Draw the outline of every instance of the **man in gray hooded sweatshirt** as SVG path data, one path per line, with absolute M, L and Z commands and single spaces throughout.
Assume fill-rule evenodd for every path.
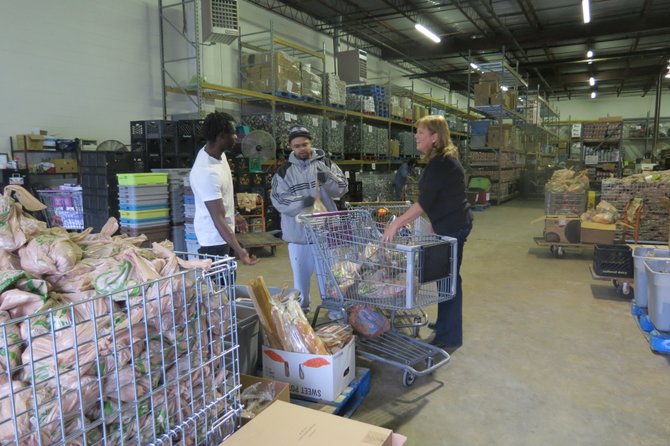
M 302 296 L 301 306 L 306 313 L 310 310 L 310 280 L 315 271 L 315 261 L 313 253 L 307 241 L 304 227 L 295 217 L 304 209 L 313 207 L 317 192 L 317 181 L 319 185 L 319 198 L 329 211 L 337 210 L 334 199 L 344 195 L 348 189 L 347 181 L 341 169 L 326 156 L 324 150 L 312 148 L 312 138 L 307 128 L 300 126 L 293 126 L 289 132 L 289 144 L 292 152 L 287 163 L 280 167 L 273 177 L 271 199 L 273 205 L 281 214 L 282 237 L 288 244 L 289 256 L 293 273 L 294 287 L 300 291 Z

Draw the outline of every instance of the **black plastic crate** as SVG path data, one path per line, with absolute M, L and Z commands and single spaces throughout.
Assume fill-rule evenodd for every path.
M 148 120 L 146 121 L 130 121 L 130 131 L 131 141 L 146 139 L 174 138 L 177 133 L 177 122 L 166 120 Z
M 91 173 L 97 173 L 108 172 L 112 173 L 121 172 L 125 172 L 129 173 L 142 171 L 141 166 L 137 159 L 137 155 L 131 152 L 80 152 L 80 163 L 82 172 Z
M 626 245 L 595 245 L 594 250 L 594 256 L 593 267 L 596 275 L 606 277 L 632 278 L 634 273 L 634 265 L 631 248 Z

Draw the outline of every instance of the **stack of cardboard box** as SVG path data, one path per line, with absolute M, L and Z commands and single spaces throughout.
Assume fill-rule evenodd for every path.
M 520 150 L 521 148 L 520 137 L 518 129 L 511 124 L 504 124 L 500 125 L 494 126 L 493 125 L 488 128 L 487 139 L 487 146 L 500 149 L 507 149 Z
M 475 106 L 498 105 L 502 105 L 504 109 L 515 110 L 517 102 L 517 92 L 512 90 L 502 91 L 500 83 L 501 79 L 499 73 L 495 72 L 486 72 L 481 75 L 479 83 L 474 85 L 475 99 L 474 98 Z
M 302 75 L 299 61 L 280 50 L 275 52 L 268 52 L 248 54 L 243 54 L 242 59 L 242 71 L 243 83 L 242 87 L 249 90 L 269 93 L 273 93 L 273 86 L 272 81 L 275 80 L 274 92 L 278 92 L 287 93 L 298 96 L 302 95 Z

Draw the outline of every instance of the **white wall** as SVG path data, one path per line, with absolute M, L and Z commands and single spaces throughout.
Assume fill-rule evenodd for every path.
M 0 17 L 0 58 L 3 62 L 0 71 L 0 152 L 9 152 L 9 137 L 19 133 L 27 133 L 34 128 L 46 129 L 54 136 L 90 138 L 99 140 L 114 139 L 129 142 L 129 120 L 158 118 L 161 114 L 160 62 L 157 2 L 145 0 L 126 0 L 122 3 L 99 0 L 65 0 L 59 1 L 23 0 L 19 2 L 3 1 Z
M 648 115 L 654 117 L 656 96 L 655 91 L 645 97 L 627 97 L 623 98 L 609 97 L 590 99 L 563 101 L 554 101 L 550 102 L 560 111 L 560 119 L 564 121 L 571 120 L 590 120 L 608 116 L 622 116 L 625 118 L 644 118 Z M 661 108 L 660 117 L 666 117 L 670 116 L 670 91 L 664 87 L 661 99 Z

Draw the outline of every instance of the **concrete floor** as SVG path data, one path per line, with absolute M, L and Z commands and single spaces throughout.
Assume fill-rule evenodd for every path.
M 387 365 L 358 360 L 358 364 L 372 369 L 372 384 L 370 393 L 354 416 L 357 420 L 390 428 L 407 436 L 409 445 L 557 445 L 670 445 L 670 357 L 653 354 L 630 314 L 630 301 L 619 297 L 610 282 L 592 280 L 588 267 L 592 261 L 592 251 L 569 250 L 564 259 L 555 259 L 546 248 L 536 246 L 531 238 L 542 234 L 542 223 L 529 223 L 543 213 L 543 203 L 516 200 L 475 214 L 474 228 L 466 246 L 462 269 L 464 284 L 464 345 L 452 355 L 451 361 L 429 377 L 419 377 L 412 387 L 403 387 L 401 370 Z M 238 271 L 238 284 L 262 274 L 269 286 L 291 285 L 291 271 L 285 246 L 280 246 L 275 257 L 265 257 L 254 267 L 241 266 Z M 429 331 L 422 328 L 421 337 L 428 337 Z M 426 309 L 432 317 L 435 313 L 435 307 Z

